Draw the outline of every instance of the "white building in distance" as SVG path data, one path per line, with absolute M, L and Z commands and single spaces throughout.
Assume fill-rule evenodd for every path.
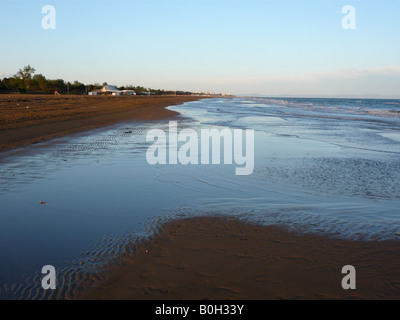
M 102 94 L 121 95 L 136 95 L 135 91 L 133 90 L 118 90 L 115 86 L 109 85 L 105 85 L 99 92 Z

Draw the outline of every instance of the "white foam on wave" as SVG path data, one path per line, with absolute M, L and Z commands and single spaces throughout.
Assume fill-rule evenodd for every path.
M 379 133 L 376 133 L 379 135 L 383 137 L 398 141 L 400 141 L 400 133 L 390 132 L 383 132 Z
M 234 122 L 235 125 L 242 125 L 255 124 L 253 123 L 260 124 L 279 125 L 283 124 L 287 122 L 288 121 L 284 119 L 279 117 L 269 116 L 246 116 L 248 117 L 243 117 L 239 119 Z
M 249 103 L 243 103 L 242 106 L 250 107 L 254 108 L 252 107 L 268 107 L 271 105 L 256 103 L 251 102 Z

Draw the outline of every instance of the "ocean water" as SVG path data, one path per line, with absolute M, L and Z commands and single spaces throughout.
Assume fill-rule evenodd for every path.
M 196 165 L 149 165 L 146 159 L 146 152 L 151 143 L 145 140 L 149 129 L 168 130 L 169 121 L 153 122 L 128 122 L 0 154 L 0 298 L 46 298 L 47 293 L 40 288 L 40 271 L 43 265 L 54 265 L 59 273 L 60 297 L 73 296 L 74 283 L 99 269 L 112 258 L 124 253 L 126 242 L 136 242 L 142 237 L 156 232 L 163 221 L 196 215 L 213 214 L 232 215 L 263 224 L 277 224 L 299 232 L 313 232 L 341 238 L 369 240 L 400 239 L 400 100 L 326 99 L 241 97 L 200 100 L 169 108 L 182 114 L 177 120 L 179 130 L 190 128 L 198 132 L 204 128 L 255 129 L 254 155 L 255 159 L 253 174 L 245 176 L 235 175 L 236 164 Z
M 253 175 L 244 179 L 254 189 L 248 197 L 230 198 L 225 201 L 209 201 L 206 206 L 217 211 L 226 206 L 228 212 L 249 210 L 251 218 L 263 223 L 278 223 L 297 230 L 320 232 L 343 238 L 371 240 L 399 239 L 400 213 L 400 100 L 372 99 L 328 99 L 244 97 L 240 98 L 206 100 L 194 102 L 187 106 L 175 106 L 171 108 L 203 125 L 222 126 L 232 128 L 251 128 L 257 131 L 255 149 L 256 164 Z M 243 183 L 236 177 L 227 186 Z M 248 185 L 243 187 L 243 192 L 248 192 Z

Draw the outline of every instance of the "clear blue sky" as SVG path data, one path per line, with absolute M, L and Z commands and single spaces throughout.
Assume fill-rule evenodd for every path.
M 41 1 L 0 0 L 1 49 L 0 54 L 0 77 L 12 75 L 25 65 L 29 64 L 48 78 L 61 78 L 71 81 L 78 80 L 85 83 L 104 82 L 119 85 L 133 84 L 156 88 L 194 90 L 205 90 L 243 94 L 331 96 L 371 96 L 400 97 L 400 1 L 376 0 L 276 0 L 272 1 L 232 0 L 171 0 L 115 1 L 87 0 Z M 42 7 L 49 4 L 56 8 L 56 30 L 42 30 Z M 341 12 L 342 6 L 350 4 L 356 8 L 356 30 L 344 30 L 341 23 L 344 16 Z

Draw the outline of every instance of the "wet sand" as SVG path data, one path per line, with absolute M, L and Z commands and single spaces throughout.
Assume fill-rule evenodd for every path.
M 110 266 L 90 285 L 74 298 L 81 299 L 282 299 L 400 299 L 400 241 L 367 242 L 339 240 L 312 234 L 296 234 L 275 226 L 263 226 L 246 223 L 227 217 L 196 217 L 174 221 L 162 226 L 160 234 L 142 243 L 132 255 Z M 341 273 L 343 265 L 353 265 L 356 269 L 356 290 L 343 290 L 340 283 L 345 275 Z
M 176 115 L 178 113 L 165 109 L 165 107 L 199 99 L 205 97 L 185 96 L 103 96 L 69 95 L 54 96 L 50 95 L 29 95 L 5 94 L 0 96 L 0 151 L 6 150 L 63 136 L 131 119 L 142 120 L 159 120 Z
M 73 295 L 78 299 L 400 299 L 400 241 L 365 242 L 340 240 L 311 234 L 296 234 L 275 226 L 261 226 L 243 222 L 227 217 L 199 217 L 174 221 L 162 226 L 160 234 L 141 243 L 133 255 L 112 262 L 103 273 L 93 276 L 83 284 L 85 289 Z M 160 120 L 177 114 L 163 107 L 204 98 L 175 96 L 163 97 L 115 97 L 7 95 L 0 95 L 0 151 L 131 119 L 144 120 Z M 344 291 L 340 285 L 344 275 L 340 272 L 344 265 L 353 265 L 357 272 L 357 289 Z

